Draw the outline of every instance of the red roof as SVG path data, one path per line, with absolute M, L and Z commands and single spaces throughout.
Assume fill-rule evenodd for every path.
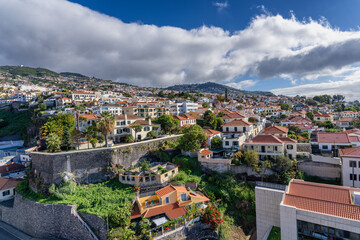
M 207 155 L 212 154 L 210 153 L 214 153 L 213 152 L 209 150 L 204 149 L 200 151 L 200 154 Z
M 173 115 L 173 118 L 180 120 L 186 120 L 195 119 L 195 118 L 188 114 L 184 114 L 180 115 Z
M 252 139 L 247 142 L 254 143 L 264 143 L 281 144 L 285 142 L 291 142 L 296 143 L 297 141 L 287 137 L 277 137 L 273 135 L 265 135 L 262 134 L 258 135 Z
M 334 133 L 326 132 L 318 132 L 317 135 L 317 142 L 322 143 L 351 143 L 349 136 L 346 132 L 338 132 Z
M 288 128 L 279 126 L 272 126 L 267 128 L 262 132 L 265 134 L 279 134 L 286 133 L 287 135 L 288 131 Z
M 222 125 L 223 126 L 243 126 L 245 125 L 248 126 L 253 124 L 246 121 L 242 120 L 233 120 L 229 122 Z
M 352 204 L 351 195 L 351 191 L 359 191 L 359 189 L 350 188 L 346 187 L 323 184 L 314 183 L 306 182 L 299 180 L 293 180 L 289 185 L 289 189 L 285 196 L 283 204 L 295 207 L 299 209 L 321 213 L 340 217 L 349 219 L 360 220 L 360 206 Z
M 5 190 L 16 187 L 16 186 L 20 181 L 15 180 L 8 178 L 10 179 L 4 178 L 0 178 L 0 190 Z
M 339 149 L 339 153 L 340 157 L 356 157 L 360 158 L 360 145 L 359 147 L 347 148 L 343 149 Z
M 186 207 L 179 207 L 177 203 L 173 203 L 175 204 L 169 204 L 162 206 L 161 206 L 154 208 L 148 209 L 143 215 L 143 217 L 147 218 L 161 214 L 165 213 L 170 219 L 171 220 L 185 215 L 187 211 L 186 212 Z
M 21 164 L 17 163 L 12 163 L 14 162 L 0 166 L 0 173 L 7 173 L 21 171 L 25 169 L 25 166 Z
M 350 117 L 343 117 L 345 118 L 341 118 L 336 121 L 338 122 L 351 122 L 356 118 Z
M 203 129 L 203 131 L 207 137 L 211 137 L 220 133 L 222 132 L 210 129 Z
M 236 112 L 231 112 L 233 113 L 230 113 L 222 117 L 224 119 L 235 119 L 240 118 L 244 118 L 246 117 Z
M 160 197 L 164 196 L 176 190 L 172 185 L 169 185 L 165 187 L 156 191 L 156 194 Z
M 80 118 L 89 119 L 94 119 L 103 118 L 101 116 L 94 114 L 84 114 L 79 116 Z

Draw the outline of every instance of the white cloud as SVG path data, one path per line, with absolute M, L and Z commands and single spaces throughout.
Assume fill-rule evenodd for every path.
M 210 81 L 232 83 L 241 76 L 252 75 L 265 79 L 285 76 L 294 81 L 298 79 L 314 79 L 314 85 L 320 76 L 329 76 L 344 69 L 351 69 L 353 65 L 360 61 L 360 31 L 342 31 L 332 28 L 325 19 L 303 21 L 299 21 L 293 16 L 287 19 L 279 15 L 272 16 L 265 14 L 255 17 L 245 29 L 232 33 L 218 27 L 204 26 L 189 30 L 167 26 L 162 27 L 136 23 L 125 23 L 120 20 L 91 10 L 80 5 L 63 0 L 44 1 L 40 0 L 0 0 L 0 65 L 22 65 L 47 67 L 56 71 L 73 71 L 93 76 L 145 86 L 166 86 L 185 83 L 198 83 Z M 244 83 L 239 87 L 245 87 Z
M 244 81 L 230 83 L 224 84 L 230 87 L 236 88 L 239 89 L 244 89 L 249 88 L 253 86 L 258 82 L 254 80 L 242 80 Z
M 227 1 L 223 2 L 213 2 L 213 5 L 217 7 L 219 12 L 220 11 L 221 11 L 229 6 Z

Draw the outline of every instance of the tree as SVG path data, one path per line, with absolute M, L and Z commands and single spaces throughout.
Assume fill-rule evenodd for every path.
M 306 117 L 313 121 L 314 119 L 314 113 L 312 112 L 307 112 L 306 115 Z
M 211 127 L 209 128 L 216 129 L 217 127 L 217 121 L 216 116 L 212 111 L 208 110 L 204 113 L 204 126 Z
M 190 152 L 199 150 L 201 145 L 207 138 L 201 127 L 199 125 L 195 124 L 187 127 L 184 127 L 183 130 L 184 135 L 179 138 L 179 143 L 178 148 L 186 152 Z
M 90 140 L 90 142 L 93 148 L 96 148 L 96 144 L 98 143 L 98 139 L 94 137 L 93 136 Z
M 300 134 L 301 133 L 301 129 L 297 126 L 290 126 L 288 127 L 289 131 L 292 131 L 296 134 Z
M 288 116 L 285 114 L 281 114 L 280 117 L 280 119 L 286 119 Z
M 245 162 L 247 166 L 252 166 L 252 167 L 256 165 L 259 161 L 259 157 L 257 152 L 253 150 L 249 150 L 249 149 L 244 152 L 244 162 Z
M 305 102 L 307 105 L 312 106 L 317 106 L 318 104 L 315 100 L 311 99 L 307 99 Z
M 254 168 L 255 172 L 256 172 L 261 175 L 261 181 L 263 181 L 263 178 L 265 173 L 267 169 L 271 168 L 271 162 L 268 160 L 264 161 L 261 161 L 257 164 L 254 165 Z
M 242 164 L 243 154 L 241 151 L 238 151 L 233 154 L 231 160 L 232 158 L 232 162 L 231 163 L 235 165 L 240 165 Z
M 67 149 L 65 150 L 69 150 L 70 147 L 71 149 L 72 144 L 71 133 L 70 129 L 68 127 L 64 127 L 63 132 L 64 130 L 63 134 L 62 145 Z
M 110 212 L 108 216 L 109 222 L 109 224 L 111 228 L 120 227 L 125 227 L 129 225 L 130 223 L 130 218 L 131 214 L 129 210 L 130 208 L 131 207 L 118 206 L 118 207 Z
M 67 113 L 63 114 L 64 113 L 58 113 L 54 118 L 54 119 L 57 123 L 65 128 L 66 127 L 70 129 L 71 130 L 75 127 L 76 123 L 76 121 L 71 113 Z
M 278 171 L 283 171 L 287 172 L 292 169 L 293 165 L 293 161 L 288 157 L 283 155 L 280 155 L 275 158 L 275 166 L 280 170 Z
M 336 102 L 340 103 L 344 101 L 345 97 L 346 96 L 340 95 L 333 95 L 333 101 Z
M 228 88 L 225 88 L 225 101 L 229 101 L 228 94 Z
M 216 124 L 217 128 L 214 130 L 220 130 L 221 132 L 221 128 L 224 123 L 224 121 L 221 117 L 217 117 L 216 120 Z
M 63 132 L 63 127 L 57 123 L 54 119 L 50 118 L 49 119 L 41 128 L 40 131 L 42 137 L 47 137 L 49 134 L 54 133 L 59 137 L 62 138 Z
M 301 133 L 302 138 L 303 137 L 307 137 L 305 138 L 310 139 L 310 133 L 307 131 L 305 131 Z
M 211 140 L 211 148 L 213 149 L 217 149 L 222 147 L 222 142 L 221 138 L 217 137 L 213 137 Z
M 80 118 L 79 120 L 80 116 L 79 118 L 80 114 L 81 113 L 79 112 L 84 110 L 84 107 L 82 106 L 75 106 L 74 111 L 75 109 L 76 114 L 76 118 L 77 130 L 81 131 L 80 130 Z
M 279 106 L 280 106 L 282 110 L 290 110 L 290 106 L 291 108 L 290 104 L 284 103 L 280 103 Z
M 211 205 L 206 208 L 204 213 L 201 219 L 203 223 L 210 225 L 211 230 L 216 231 L 221 223 L 223 222 L 223 218 L 222 220 L 220 216 L 220 211 L 217 209 L 215 205 Z
M 248 121 L 251 123 L 255 123 L 258 122 L 258 119 L 254 117 L 249 117 Z
M 100 131 L 104 134 L 105 137 L 106 147 L 108 147 L 108 136 L 113 130 L 115 126 L 115 119 L 113 115 L 109 112 L 107 111 L 105 111 L 101 114 L 102 118 L 99 122 L 99 127 Z
M 166 133 L 164 134 L 169 134 L 176 130 L 179 126 L 180 125 L 180 121 L 178 119 L 174 119 L 172 116 L 168 115 L 162 115 L 153 120 L 154 123 L 157 123 L 161 125 L 161 129 Z
M 135 139 L 137 142 L 138 137 L 137 139 L 137 133 L 141 131 L 143 128 L 141 125 L 135 124 L 130 126 L 132 127 L 130 128 L 133 128 L 135 132 Z
M 61 144 L 61 140 L 59 136 L 55 133 L 50 133 L 46 138 L 46 143 L 47 149 L 48 149 L 52 152 L 54 152 L 60 149 Z
M 83 132 L 84 137 L 87 139 L 88 143 L 88 149 L 90 149 L 90 141 L 93 137 L 94 134 L 93 129 L 90 125 L 89 127 L 85 128 L 85 130 Z
M 150 162 L 148 161 L 144 161 L 140 163 L 140 167 L 141 171 L 145 171 L 150 169 Z
M 133 143 L 134 141 L 134 137 L 131 135 L 127 135 L 125 138 L 125 142 L 128 143 Z
M 147 133 L 147 137 L 151 139 L 153 139 L 157 138 L 158 134 L 155 132 L 153 131 L 151 131 Z
M 203 108 L 209 108 L 210 105 L 209 102 L 204 102 L 202 105 Z
M 160 90 L 158 94 L 158 96 L 164 98 L 162 97 L 166 97 L 165 96 L 162 90 Z

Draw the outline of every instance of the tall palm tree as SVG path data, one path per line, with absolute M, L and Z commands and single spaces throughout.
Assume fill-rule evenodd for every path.
M 112 115 L 109 111 L 105 111 L 101 114 L 102 118 L 99 122 L 99 128 L 101 132 L 105 135 L 106 147 L 108 147 L 108 135 L 114 130 L 115 126 L 115 118 L 113 114 Z
M 79 114 L 80 116 L 79 112 L 84 110 L 84 107 L 80 105 L 81 106 L 75 106 L 74 111 L 75 109 L 76 114 L 77 126 L 77 130 L 80 130 L 80 125 Z

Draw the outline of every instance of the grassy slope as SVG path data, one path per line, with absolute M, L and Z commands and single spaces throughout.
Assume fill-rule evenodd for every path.
M 135 193 L 132 186 L 122 184 L 116 179 L 98 184 L 83 185 L 77 186 L 75 192 L 62 200 L 47 196 L 35 193 L 28 187 L 28 181 L 25 180 L 18 184 L 17 191 L 26 198 L 43 203 L 52 204 L 70 204 L 68 205 L 77 204 L 78 206 L 78 210 L 85 213 L 94 214 L 104 218 L 111 211 L 120 206 L 130 203 L 135 196 Z
M 2 119 L 7 122 L 8 126 L 7 124 L 5 127 L 0 128 L 0 137 L 2 137 L 12 135 L 18 135 L 22 137 L 24 139 L 27 133 L 27 128 L 31 119 L 31 115 L 28 111 L 24 111 L 15 113 L 9 112 L 11 111 L 0 110 L 0 119 Z

